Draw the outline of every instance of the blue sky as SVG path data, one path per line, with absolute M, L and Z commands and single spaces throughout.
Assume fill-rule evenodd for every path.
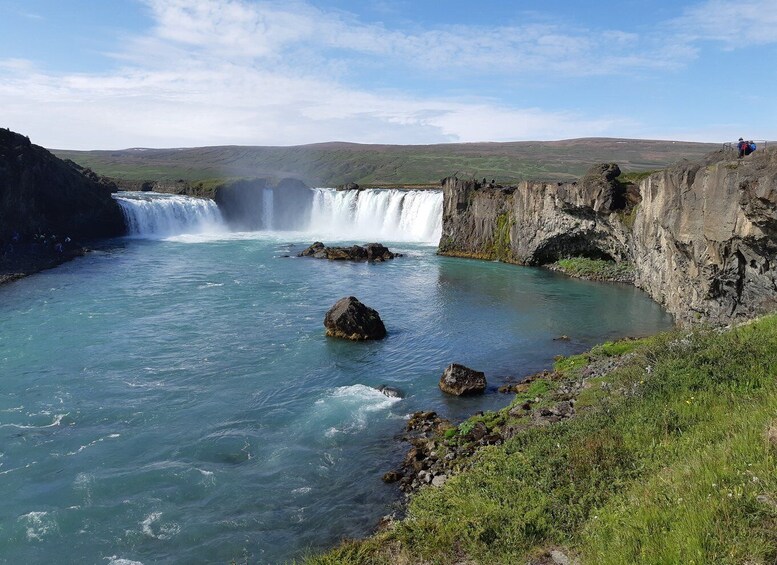
M 0 0 L 0 125 L 24 133 L 36 143 L 52 148 L 101 149 L 214 145 L 288 145 L 336 140 L 369 143 L 419 143 L 544 140 L 600 136 L 718 142 L 738 138 L 777 139 L 777 10 L 776 0 L 622 1 L 422 1 L 293 0 L 284 2 L 245 0 Z

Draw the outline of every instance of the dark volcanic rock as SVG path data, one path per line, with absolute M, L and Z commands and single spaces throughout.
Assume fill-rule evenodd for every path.
M 348 247 L 326 247 L 322 242 L 316 242 L 298 254 L 299 257 L 310 257 L 334 260 L 365 261 L 376 262 L 380 262 L 398 257 L 403 255 L 394 253 L 380 243 L 371 243 L 364 246 L 355 245 Z
M 486 387 L 486 383 L 485 374 L 462 365 L 454 363 L 448 366 L 445 370 L 439 382 L 439 386 L 442 391 L 446 393 L 458 396 L 465 395 L 478 394 L 484 392 Z
M 360 186 L 356 183 L 352 182 L 350 182 L 337 187 L 338 192 L 339 191 L 344 190 L 359 190 Z
M 272 179 L 257 178 L 232 181 L 215 188 L 214 199 L 228 224 L 234 228 L 247 230 L 274 229 L 294 230 L 304 228 L 313 203 L 313 192 L 301 181 L 294 179 L 283 179 L 276 184 Z
M 28 138 L 7 129 L 0 129 L 0 241 L 10 241 L 17 233 L 22 242 L 30 241 L 33 234 L 42 233 L 74 238 L 91 238 L 124 235 L 126 229 L 121 209 L 111 196 L 111 192 L 116 190 L 116 186 L 105 182 L 93 172 L 58 158 L 42 147 L 32 144 Z
M 394 387 L 384 385 L 380 385 L 377 390 L 384 394 L 386 396 L 390 398 L 403 398 L 404 396 L 401 390 Z
M 386 329 L 377 311 L 363 304 L 355 297 L 349 296 L 341 299 L 327 312 L 324 321 L 327 336 L 343 338 L 353 340 L 368 340 L 381 339 L 386 336 Z

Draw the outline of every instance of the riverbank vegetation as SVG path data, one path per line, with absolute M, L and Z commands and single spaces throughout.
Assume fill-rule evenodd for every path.
M 574 277 L 590 280 L 632 283 L 634 279 L 634 267 L 632 263 L 625 261 L 618 262 L 601 259 L 592 259 L 584 257 L 573 257 L 559 260 L 552 264 L 548 265 L 551 270 L 555 270 Z
M 551 378 L 545 379 L 544 394 L 531 399 L 525 393 L 494 419 L 506 439 L 501 444 L 481 448 L 440 488 L 423 488 L 409 502 L 406 516 L 366 540 L 345 542 L 331 552 L 306 559 L 307 564 L 390 563 L 552 563 L 551 554 L 586 564 L 679 563 L 772 563 L 777 556 L 777 316 L 772 316 L 726 331 L 707 330 L 679 331 L 648 338 L 606 344 L 582 355 L 558 360 Z M 575 416 L 559 419 L 536 417 L 561 400 L 574 404 Z

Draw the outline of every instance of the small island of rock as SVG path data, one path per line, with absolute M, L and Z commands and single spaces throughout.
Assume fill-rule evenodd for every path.
M 326 313 L 324 321 L 327 336 L 344 338 L 355 341 L 366 340 L 375 340 L 384 338 L 387 333 L 384 325 L 377 311 L 365 305 L 354 297 L 350 296 L 341 299 Z
M 370 243 L 363 246 L 355 245 L 348 247 L 328 247 L 320 242 L 316 242 L 297 255 L 299 257 L 310 257 L 324 259 L 337 260 L 380 262 L 403 256 L 400 254 L 391 252 L 388 248 L 379 243 Z

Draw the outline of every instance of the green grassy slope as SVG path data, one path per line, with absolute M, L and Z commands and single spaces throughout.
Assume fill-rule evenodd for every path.
M 70 159 L 103 175 L 130 180 L 170 180 L 183 179 L 190 182 L 245 177 L 295 177 L 311 185 L 332 186 L 348 182 L 382 185 L 401 184 L 437 184 L 441 178 L 458 172 L 462 176 L 495 178 L 504 183 L 530 179 L 567 180 L 579 177 L 592 163 L 617 162 L 624 171 L 641 171 L 661 168 L 684 158 L 696 159 L 720 146 L 713 144 L 661 141 L 592 138 L 549 142 L 480 143 L 413 146 L 365 145 L 346 143 L 329 143 L 290 147 L 252 147 L 228 146 L 179 149 L 132 149 L 116 151 L 76 151 L 52 150 L 58 157 Z
M 308 558 L 308 564 L 389 563 L 490 564 L 543 562 L 550 550 L 559 550 L 583 564 L 696 563 L 774 563 L 777 558 L 777 316 L 770 316 L 754 323 L 722 333 L 714 331 L 669 334 L 643 340 L 612 343 L 556 363 L 560 376 L 550 381 L 540 406 L 570 382 L 579 382 L 587 364 L 619 359 L 615 371 L 588 378 L 576 403 L 577 416 L 543 427 L 528 427 L 501 445 L 482 448 L 469 469 L 450 479 L 442 488 L 422 490 L 410 503 L 407 518 L 364 542 L 347 542 L 327 554 Z M 521 424 L 507 410 L 485 417 L 495 428 Z

